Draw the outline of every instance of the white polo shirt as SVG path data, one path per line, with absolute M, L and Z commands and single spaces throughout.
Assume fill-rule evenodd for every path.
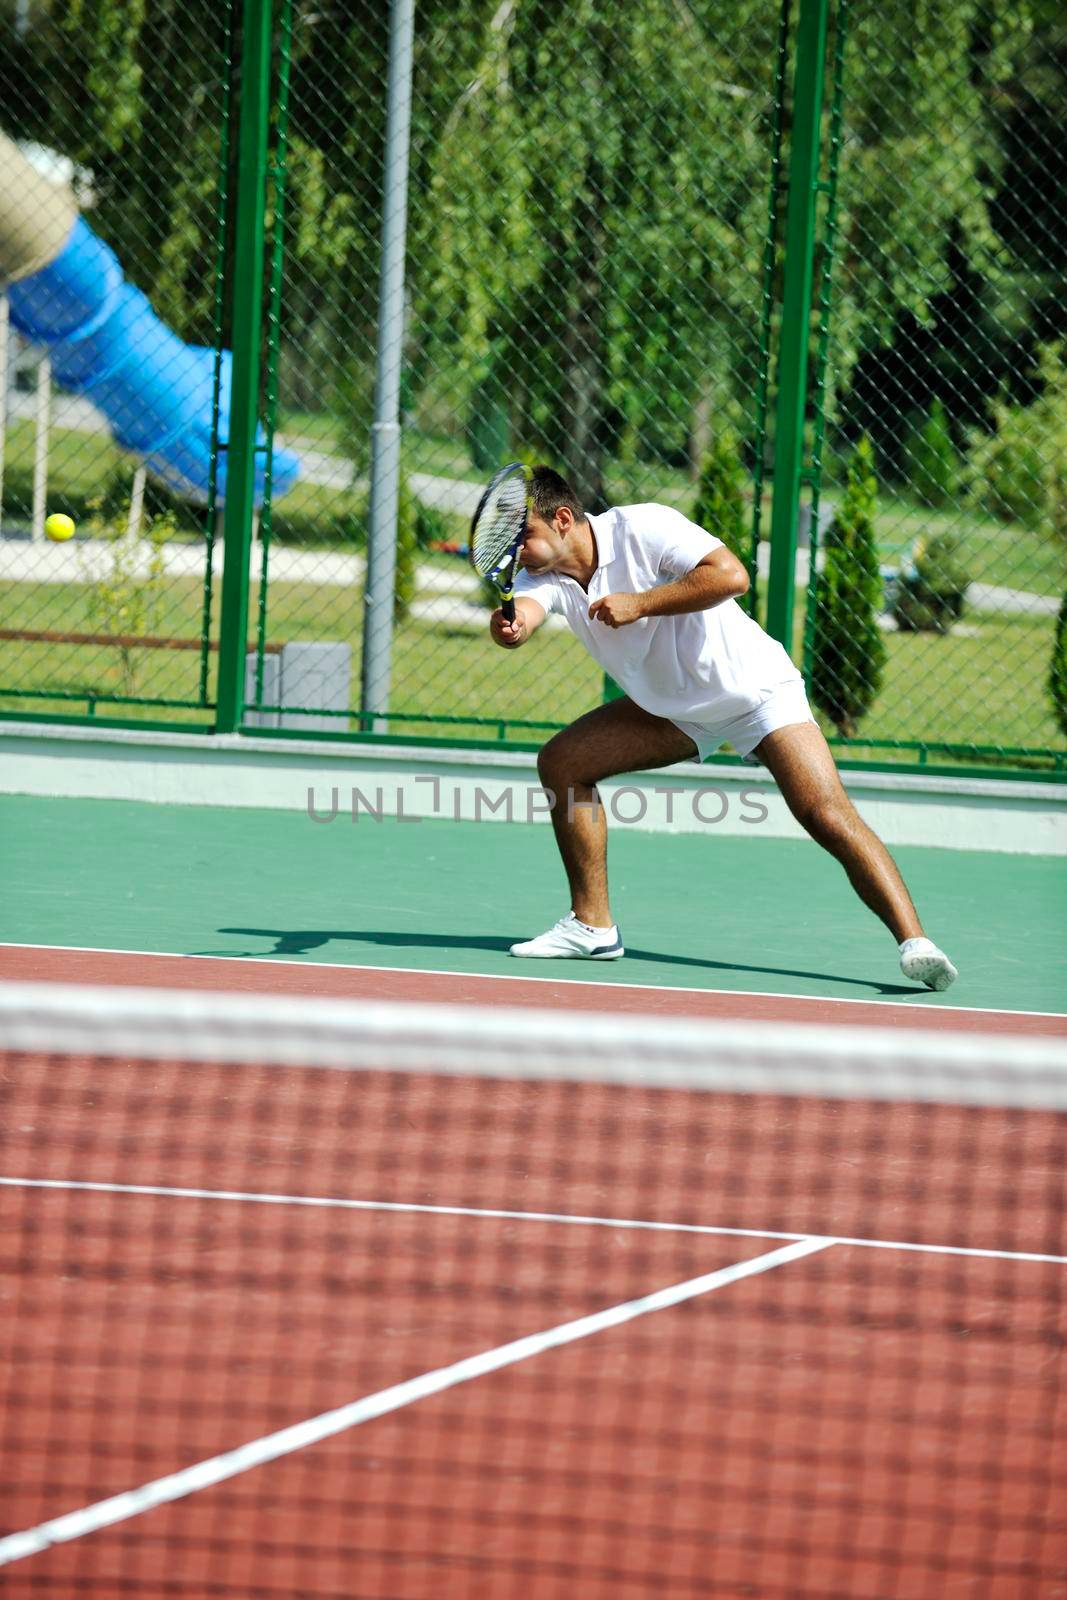
M 616 630 L 588 616 L 590 604 L 612 593 L 642 593 L 682 578 L 722 542 L 670 507 L 650 503 L 619 507 L 589 518 L 596 546 L 597 566 L 586 592 L 575 579 L 555 574 L 536 575 L 522 572 L 517 576 L 516 595 L 535 599 L 547 613 L 562 615 L 584 646 L 635 703 L 658 716 L 717 727 L 751 712 L 783 684 L 803 681 L 787 652 L 731 599 L 703 611 L 643 618 Z

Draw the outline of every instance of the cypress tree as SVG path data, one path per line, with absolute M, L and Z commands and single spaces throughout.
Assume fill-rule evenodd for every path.
M 829 717 L 843 738 L 855 737 L 859 720 L 865 715 L 879 692 L 887 659 L 886 644 L 877 622 L 883 596 L 874 532 L 874 518 L 877 488 L 873 468 L 873 452 L 868 436 L 859 441 L 849 466 L 846 487 L 824 541 L 825 563 L 817 581 L 813 635 L 813 653 L 810 689 L 815 704 Z
M 716 430 L 715 437 L 702 466 L 695 500 L 690 519 L 722 541 L 728 549 L 747 565 L 750 540 L 744 486 L 745 477 L 738 436 L 731 426 L 725 425 Z M 746 610 L 750 607 L 751 591 L 738 601 Z
M 908 463 L 910 467 L 910 482 L 913 493 L 923 506 L 933 508 L 950 504 L 958 490 L 960 473 L 959 457 L 952 438 L 944 408 L 939 400 L 935 400 L 927 417 L 914 431 L 908 445 Z

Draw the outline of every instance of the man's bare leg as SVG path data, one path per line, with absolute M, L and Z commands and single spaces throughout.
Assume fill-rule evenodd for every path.
M 541 782 L 554 798 L 551 816 L 557 843 L 570 886 L 572 910 L 579 921 L 597 929 L 613 927 L 608 894 L 606 817 L 596 786 L 601 778 L 664 766 L 697 756 L 695 743 L 673 723 L 644 711 L 626 697 L 598 706 L 551 739 L 541 750 L 537 766 Z
M 887 926 L 899 943 L 924 934 L 912 899 L 886 846 L 862 819 L 845 791 L 824 735 L 814 723 L 798 723 L 765 736 L 754 752 L 771 772 L 792 813 L 811 836 L 840 862 L 858 896 Z

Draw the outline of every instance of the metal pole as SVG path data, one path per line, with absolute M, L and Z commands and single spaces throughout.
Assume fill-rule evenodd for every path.
M 827 29 L 828 0 L 801 0 L 797 40 L 786 230 L 785 271 L 775 441 L 774 490 L 771 524 L 771 557 L 768 590 L 767 630 L 790 651 L 792 643 L 799 496 L 804 454 L 804 431 L 820 146 L 820 131 Z
M 224 566 L 221 602 L 216 731 L 235 732 L 243 719 L 250 552 L 254 516 L 255 456 L 259 385 L 263 265 L 265 192 L 271 52 L 271 6 L 267 0 L 246 0 L 243 19 L 234 268 L 233 364 L 224 515 Z
M 140 537 L 143 524 L 144 502 L 146 483 L 146 469 L 140 465 L 135 471 L 132 483 L 130 504 L 127 523 L 127 538 L 132 541 Z
M 37 367 L 34 462 L 32 504 L 32 540 L 43 543 L 45 537 L 45 523 L 47 515 L 47 498 L 48 468 L 51 416 L 51 364 L 48 356 L 42 356 Z
M 399 401 L 403 352 L 406 228 L 414 27 L 414 0 L 391 0 L 390 41 L 379 299 L 375 417 L 372 432 L 370 507 L 367 568 L 365 585 L 361 707 L 364 714 L 363 726 L 385 732 L 387 724 L 379 719 L 368 723 L 368 714 L 386 712 L 389 705 L 401 448 Z

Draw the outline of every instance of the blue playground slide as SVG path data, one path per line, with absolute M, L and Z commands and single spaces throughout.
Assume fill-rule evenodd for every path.
M 215 351 L 186 345 L 158 317 L 144 294 L 127 282 L 115 253 L 78 217 L 64 247 L 44 268 L 9 285 L 10 320 L 26 338 L 49 349 L 54 379 L 64 389 L 86 397 L 108 418 L 117 444 L 141 458 L 148 471 L 181 498 L 206 504 L 210 478 Z M 218 503 L 225 500 L 232 353 L 222 353 L 219 419 Z M 273 453 L 272 499 L 280 499 L 301 475 L 299 457 L 277 446 Z M 255 483 L 256 506 L 263 502 L 266 456 L 263 430 L 259 427 Z

